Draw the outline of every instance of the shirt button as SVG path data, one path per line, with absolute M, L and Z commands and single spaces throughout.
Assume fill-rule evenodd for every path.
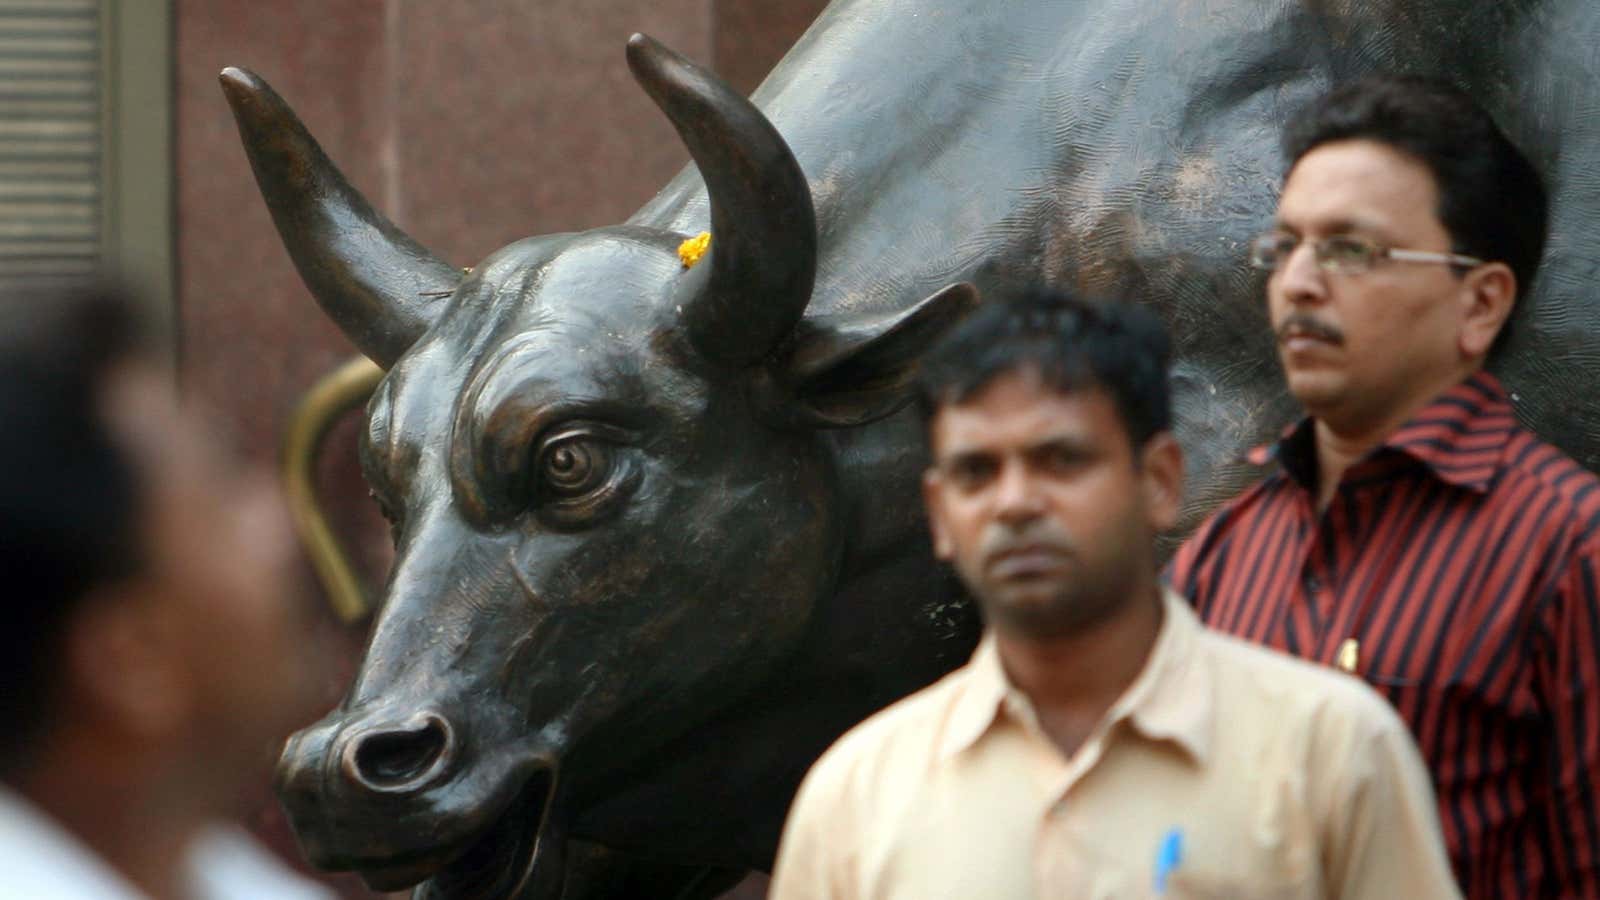
M 1304 585 L 1308 593 L 1315 593 L 1320 591 L 1322 587 L 1321 581 L 1315 575 L 1309 575 L 1304 580 Z

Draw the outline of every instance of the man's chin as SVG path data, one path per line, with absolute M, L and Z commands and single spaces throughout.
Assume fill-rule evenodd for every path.
M 1344 390 L 1343 381 L 1335 371 L 1320 368 L 1286 368 L 1286 381 L 1290 394 L 1308 411 L 1338 406 Z
M 1014 637 L 1033 640 L 1053 640 L 1081 635 L 1118 616 L 1119 612 L 1128 609 L 1131 585 L 1114 589 L 1075 582 L 1069 585 L 1057 585 L 1052 588 L 1017 587 L 989 592 L 988 597 L 979 597 L 986 623 Z
M 1070 593 L 1061 586 L 1029 586 L 1022 587 L 1003 587 L 992 591 L 982 604 L 986 620 L 1010 632 L 1026 635 L 1059 635 L 1064 624 L 1069 627 L 1077 619 L 1076 606 Z

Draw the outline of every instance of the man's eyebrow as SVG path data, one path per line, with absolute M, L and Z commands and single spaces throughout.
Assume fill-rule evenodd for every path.
M 1087 446 L 1093 443 L 1093 434 L 1081 430 L 1073 429 L 1044 434 L 1029 443 L 1028 447 L 1037 447 L 1063 445 Z
M 1046 451 L 1066 450 L 1078 454 L 1092 453 L 1097 443 L 1088 436 L 1080 435 L 1057 435 L 1044 438 L 1030 444 L 1026 447 L 1024 452 L 1031 454 Z
M 1057 434 L 1043 437 L 1024 446 L 1021 450 L 1025 455 L 1045 450 L 1066 449 L 1076 452 L 1091 452 L 1096 443 L 1088 436 L 1077 434 Z M 967 448 L 947 451 L 935 457 L 935 463 L 940 464 L 962 460 L 994 457 L 1001 452 L 988 448 Z
M 983 448 L 966 448 L 952 450 L 936 455 L 935 462 L 939 464 L 994 456 L 993 451 Z

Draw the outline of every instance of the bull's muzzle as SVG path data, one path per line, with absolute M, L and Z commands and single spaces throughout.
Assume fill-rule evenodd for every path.
M 360 719 L 352 722 L 324 722 L 293 735 L 281 755 L 278 772 L 280 785 L 291 793 L 298 789 L 333 790 L 343 793 L 401 796 L 420 793 L 452 775 L 458 753 L 455 731 L 446 718 L 434 712 L 413 712 L 401 718 Z
M 365 868 L 376 860 L 402 859 L 417 863 L 419 871 L 430 871 L 442 863 L 434 849 L 419 840 L 414 846 L 410 819 L 433 806 L 426 795 L 448 789 L 450 780 L 459 775 L 461 751 L 457 728 L 437 712 L 412 710 L 399 713 L 376 712 L 347 719 L 335 715 L 290 737 L 280 758 L 277 773 L 278 789 L 306 855 L 317 867 L 333 869 Z M 396 873 L 398 881 L 418 875 Z
M 396 890 L 431 878 L 421 897 L 466 900 L 485 898 L 560 896 L 563 827 L 553 820 L 558 767 L 556 754 L 524 746 L 516 753 L 468 762 L 461 728 L 439 712 L 424 710 L 371 709 L 352 714 L 341 711 L 291 737 L 278 763 L 278 790 L 304 852 L 314 865 L 329 870 L 355 870 L 376 890 Z

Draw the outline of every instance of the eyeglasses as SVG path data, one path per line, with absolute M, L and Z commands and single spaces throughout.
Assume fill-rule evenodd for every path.
M 1421 263 L 1436 263 L 1470 268 L 1483 264 L 1483 260 L 1465 255 L 1386 247 L 1365 239 L 1349 235 L 1333 235 L 1311 243 L 1314 260 L 1321 270 L 1334 274 L 1350 275 L 1368 272 L 1382 260 Z M 1256 268 L 1272 272 L 1284 263 L 1301 243 L 1301 239 L 1287 232 L 1273 231 L 1261 235 L 1252 242 L 1250 262 Z

